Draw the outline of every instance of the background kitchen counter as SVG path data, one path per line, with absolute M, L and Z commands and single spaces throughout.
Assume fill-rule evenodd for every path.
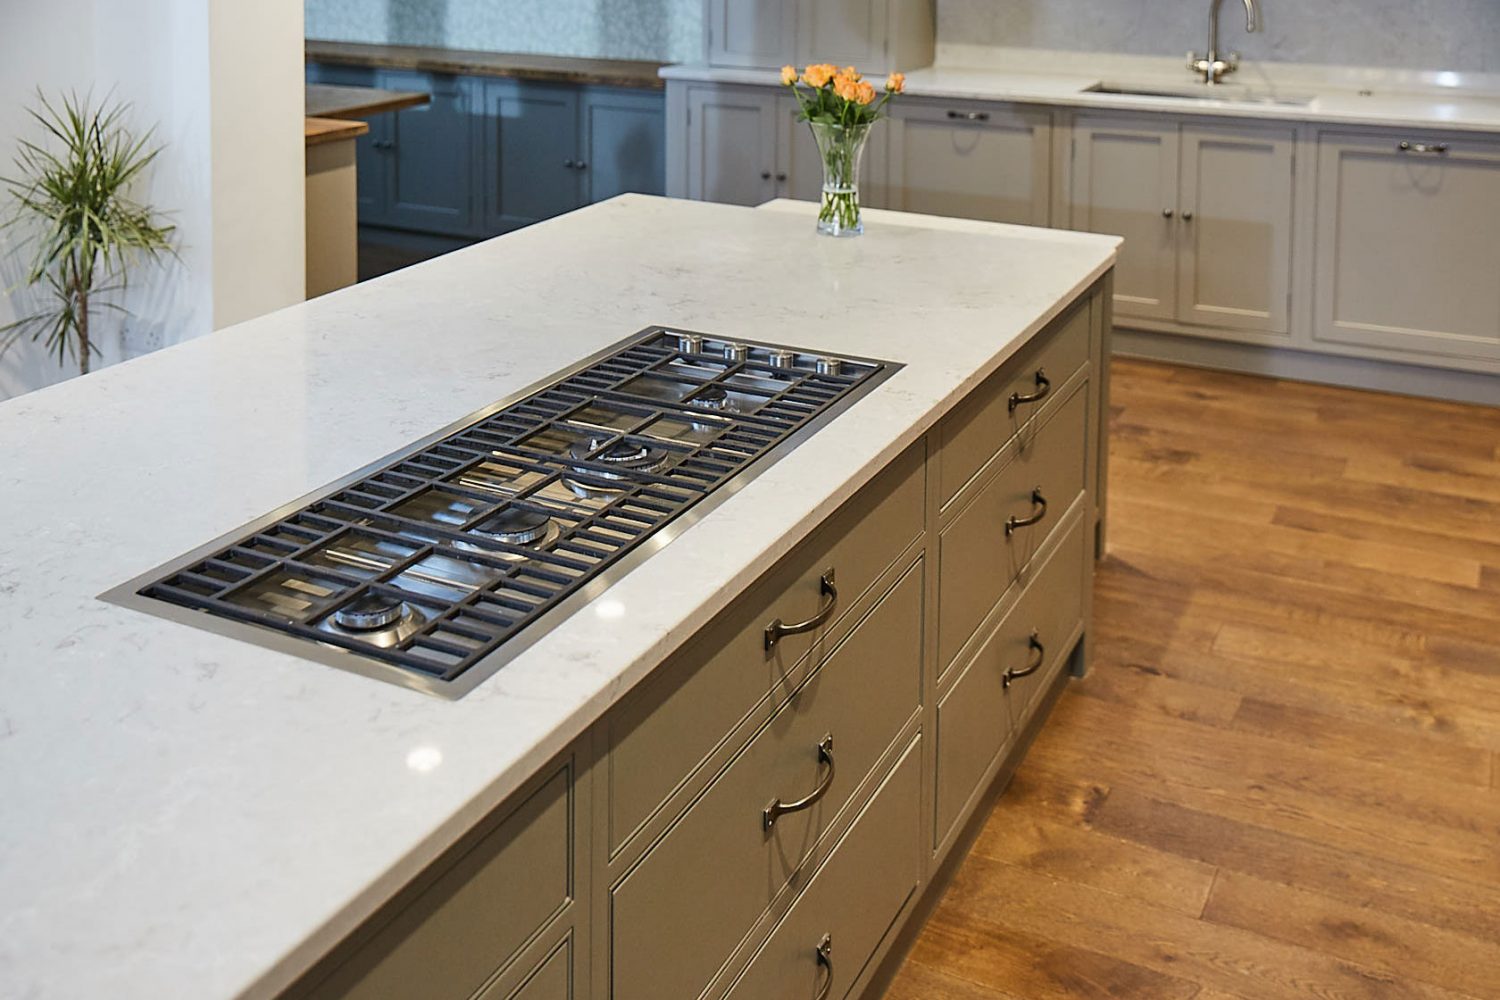
M 306 60 L 331 65 L 349 65 L 465 75 L 502 77 L 552 82 L 660 89 L 662 83 L 657 73 L 663 64 L 655 62 L 480 51 L 421 46 L 372 44 L 309 40 L 306 44 Z
M 922 433 L 1114 262 L 1115 238 L 871 212 L 867 236 L 845 242 L 814 237 L 811 210 L 773 212 L 628 196 L 0 405 L 0 517 L 13 528 L 0 543 L 0 608 L 8 640 L 0 650 L 0 899 L 0 977 L 18 996 L 156 998 L 189 992 L 204 999 L 272 995 L 502 800 Z M 890 359 L 908 366 L 459 702 L 447 702 L 97 601 L 96 594 L 438 429 L 654 322 Z

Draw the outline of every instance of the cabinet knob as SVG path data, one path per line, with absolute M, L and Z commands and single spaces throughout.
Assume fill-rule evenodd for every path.
M 1182 220 L 1185 222 L 1191 222 L 1194 217 L 1194 213 L 1191 211 L 1184 211 L 1182 214 Z
M 788 178 L 788 174 L 784 172 L 779 172 L 775 175 L 778 182 L 785 182 Z
M 770 180 L 772 176 L 771 171 L 762 171 L 760 175 L 763 180 Z
M 564 167 L 570 169 L 575 167 L 575 161 L 570 158 L 564 161 Z
M 575 164 L 576 169 L 581 171 L 586 169 L 587 165 L 586 161 L 578 160 Z
M 1162 216 L 1166 219 L 1170 219 L 1174 217 L 1174 210 L 1171 208 L 1164 208 L 1162 211 Z

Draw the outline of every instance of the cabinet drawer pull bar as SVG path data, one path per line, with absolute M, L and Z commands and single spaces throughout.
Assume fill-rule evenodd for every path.
M 1039 638 L 1038 630 L 1032 630 L 1029 639 L 1029 647 L 1035 655 L 1027 666 L 1021 669 L 1008 669 L 1003 676 L 1003 687 L 1008 688 L 1012 681 L 1029 676 L 1039 670 L 1045 660 L 1045 647 Z
M 1040 486 L 1032 490 L 1031 499 L 1033 506 L 1033 513 L 1023 518 L 1012 515 L 1007 520 L 1005 526 L 1005 534 L 1008 538 L 1019 528 L 1027 527 L 1037 524 L 1045 518 L 1048 508 L 1048 504 Z
M 834 976 L 831 954 L 831 934 L 825 934 L 817 946 L 815 951 L 817 964 L 826 970 L 822 986 L 814 1000 L 828 1000 L 833 986 Z
M 763 811 L 763 830 L 770 831 L 780 816 L 809 808 L 823 798 L 831 786 L 835 776 L 835 765 L 833 753 L 833 737 L 828 733 L 818 744 L 818 757 L 820 765 L 826 765 L 826 773 L 817 787 L 808 795 L 802 799 L 784 804 L 779 798 L 774 799 Z
M 1045 399 L 1050 393 L 1052 387 L 1050 380 L 1046 377 L 1044 369 L 1039 368 L 1036 372 L 1034 377 L 1037 388 L 1036 392 L 1024 395 L 1018 392 L 1010 394 L 1008 405 L 1009 412 L 1013 412 L 1021 405 L 1035 403 Z
M 973 111 L 963 112 L 955 110 L 947 110 L 947 117 L 951 120 L 960 120 L 976 122 L 984 122 L 990 120 L 990 113 L 982 111 Z
M 1449 143 L 1432 143 L 1401 141 L 1398 146 L 1398 151 L 1425 154 L 1439 155 L 1446 154 L 1450 148 Z
M 820 581 L 820 589 L 823 599 L 823 604 L 814 616 L 800 623 L 786 624 L 779 617 L 765 627 L 765 650 L 772 651 L 782 637 L 811 631 L 823 625 L 832 614 L 837 604 L 838 594 L 835 584 L 835 570 L 829 567 L 823 574 Z

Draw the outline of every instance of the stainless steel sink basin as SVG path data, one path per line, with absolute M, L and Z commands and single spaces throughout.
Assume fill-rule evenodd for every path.
M 1085 92 L 1124 96 L 1149 97 L 1196 101 L 1209 101 L 1290 106 L 1308 106 L 1315 98 L 1310 95 L 1276 94 L 1232 84 L 1221 84 L 1210 87 L 1204 84 L 1190 84 L 1182 86 L 1105 81 L 1085 88 Z

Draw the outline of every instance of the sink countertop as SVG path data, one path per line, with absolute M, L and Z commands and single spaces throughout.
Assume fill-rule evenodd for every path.
M 959 100 L 965 99 L 1079 108 L 1354 125 L 1500 133 L 1500 82 L 1486 75 L 1396 72 L 1337 68 L 1248 64 L 1226 82 L 1226 89 L 1247 88 L 1270 96 L 1311 97 L 1307 104 L 1280 104 L 1097 93 L 1089 89 L 1107 83 L 1151 87 L 1194 87 L 1196 79 L 1176 61 L 1134 57 L 1080 57 L 1074 53 L 1031 53 L 958 46 L 940 52 L 937 64 L 907 73 L 907 93 L 912 96 Z M 663 79 L 779 86 L 779 73 L 769 70 L 680 65 L 663 68 Z
M 274 996 L 588 726 L 1112 265 L 1119 241 L 1107 237 L 869 211 L 867 235 L 850 241 L 816 237 L 813 205 L 776 205 L 772 212 L 628 195 L 0 405 L 0 518 L 11 528 L 0 541 L 0 900 L 0 980 L 8 997 L 226 1000 Z M 652 323 L 906 362 L 905 367 L 459 701 L 450 702 L 100 601 L 95 595 L 402 447 Z

